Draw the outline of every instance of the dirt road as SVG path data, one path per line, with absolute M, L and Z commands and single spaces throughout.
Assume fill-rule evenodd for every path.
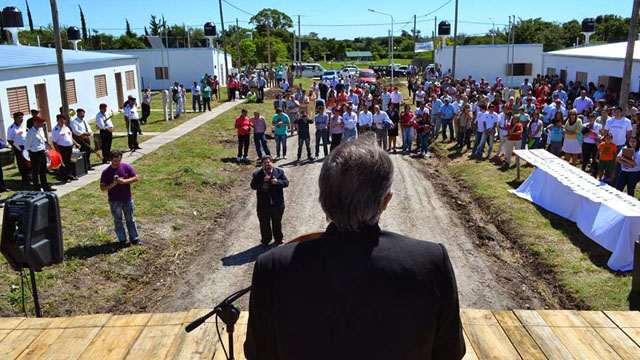
M 399 155 L 391 155 L 396 169 L 393 187 L 394 196 L 387 211 L 382 216 L 380 225 L 383 229 L 404 234 L 415 238 L 443 243 L 448 251 L 456 274 L 461 307 L 489 309 L 506 309 L 523 307 L 514 291 L 518 286 L 504 286 L 504 279 L 495 279 L 495 259 L 490 259 L 474 246 L 472 234 L 468 234 L 460 219 L 433 186 L 415 167 L 417 160 Z M 248 178 L 246 193 L 233 204 L 227 220 L 221 222 L 222 226 L 215 228 L 205 247 L 186 272 L 184 278 L 169 298 L 159 303 L 155 311 L 173 311 L 212 307 L 233 292 L 250 285 L 253 262 L 258 255 L 265 250 L 258 245 L 260 239 L 258 221 L 255 211 L 256 199 L 254 192 L 250 191 Z M 317 199 L 318 195 L 317 180 L 322 162 L 296 164 L 297 137 L 290 137 L 288 141 L 288 160 L 279 160 L 276 165 L 285 169 L 291 185 L 285 191 L 286 208 L 283 220 L 283 230 L 286 240 L 311 231 L 323 231 L 327 223 Z M 246 295 L 239 303 L 243 309 L 248 309 Z

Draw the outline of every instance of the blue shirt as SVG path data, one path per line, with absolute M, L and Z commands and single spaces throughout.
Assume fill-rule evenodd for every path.
M 565 105 L 568 99 L 568 96 L 564 90 L 555 90 L 552 94 L 552 96 L 557 95 L 560 100 L 561 100 Z
M 258 77 L 258 86 L 260 87 L 264 87 L 266 82 L 264 78 L 260 77 Z
M 432 113 L 435 115 L 439 114 L 441 112 L 441 108 L 444 104 L 443 103 L 440 99 L 436 99 L 436 100 L 432 102 Z
M 442 114 L 442 118 L 445 119 L 451 119 L 453 116 L 455 112 L 455 108 L 450 104 L 445 104 L 440 107 L 440 111 Z
M 555 126 L 550 129 L 549 134 L 550 141 L 561 142 L 563 139 L 563 129 L 564 128 Z
M 316 129 L 326 129 L 328 128 L 329 118 L 328 114 L 324 113 L 322 114 L 316 114 L 315 119 Z

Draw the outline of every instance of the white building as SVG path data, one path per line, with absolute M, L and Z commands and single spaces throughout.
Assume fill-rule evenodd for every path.
M 0 118 L 2 138 L 6 140 L 6 131 L 13 121 L 12 114 L 18 111 L 28 114 L 31 109 L 40 109 L 40 114 L 47 122 L 49 127 L 55 124 L 55 117 L 61 105 L 60 87 L 55 49 L 39 47 L 10 45 L 0 45 Z M 84 108 L 88 119 L 93 119 L 98 112 L 100 103 L 106 103 L 109 109 L 116 110 L 121 107 L 128 95 L 139 96 L 138 61 L 136 57 L 98 52 L 63 50 L 63 57 L 65 65 L 67 96 L 70 108 Z
M 199 81 L 205 73 L 217 76 L 221 86 L 226 86 L 226 80 L 224 60 L 224 52 L 215 48 L 204 48 L 197 48 L 141 49 L 113 50 L 105 50 L 105 52 L 139 57 L 141 79 L 145 87 L 149 86 L 154 90 L 170 88 L 176 80 L 190 90 L 193 81 Z M 227 60 L 230 73 L 232 68 L 232 57 L 227 52 Z
M 462 78 L 470 75 L 475 79 L 485 78 L 488 82 L 493 83 L 497 77 L 501 77 L 506 86 L 519 86 L 526 77 L 530 79 L 538 74 L 542 74 L 542 62 L 543 44 L 515 44 L 515 48 L 511 47 L 506 44 L 498 44 L 496 45 L 471 45 L 457 46 L 456 55 L 456 78 Z M 446 46 L 435 51 L 434 61 L 445 75 L 452 67 L 453 46 Z M 511 71 L 511 66 L 507 67 L 507 56 L 509 50 L 509 63 L 513 65 L 513 75 Z
M 566 83 L 570 81 L 579 81 L 585 86 L 592 82 L 597 86 L 603 84 L 607 88 L 620 89 L 623 73 L 627 46 L 626 42 L 571 48 L 544 53 L 543 60 L 544 74 L 557 75 Z M 634 51 L 632 72 L 630 80 L 630 92 L 640 92 L 640 41 L 636 41 Z

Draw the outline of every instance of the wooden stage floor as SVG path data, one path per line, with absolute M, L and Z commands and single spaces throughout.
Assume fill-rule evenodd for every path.
M 207 312 L 207 310 L 193 310 L 188 312 L 153 314 L 114 315 L 102 314 L 56 318 L 0 318 L 0 360 L 23 359 L 94 359 L 98 360 L 117 359 L 208 359 L 223 360 L 225 356 L 218 342 L 213 318 L 188 335 L 183 329 L 186 324 Z M 640 359 L 640 312 L 540 310 L 489 311 L 485 310 L 463 309 L 461 313 L 467 345 L 467 359 Z M 247 313 L 243 312 L 236 328 L 236 360 L 244 359 L 242 348 L 246 329 Z M 227 334 L 223 333 L 223 337 L 226 344 Z

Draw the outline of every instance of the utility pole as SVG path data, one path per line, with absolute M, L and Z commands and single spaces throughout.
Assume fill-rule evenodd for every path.
M 417 38 L 416 29 L 416 16 L 414 13 L 413 35 L 413 40 L 414 56 L 415 59 L 415 54 L 416 54 L 415 50 L 416 44 L 416 36 Z
M 435 44 L 435 40 L 438 35 L 437 28 L 437 16 L 435 16 L 434 19 L 434 31 L 433 33 L 434 35 L 432 40 L 434 44 L 434 63 L 435 61 L 435 51 L 436 47 Z
M 296 32 L 294 29 L 293 34 L 293 60 L 294 64 L 296 60 L 296 52 L 297 48 L 296 41 Z
M 512 42 L 511 51 L 512 71 L 512 77 L 511 75 L 512 83 L 514 80 L 514 71 L 513 64 L 515 64 L 515 28 L 516 16 L 512 14 Z
M 219 0 L 220 15 L 221 21 L 221 27 L 223 47 L 223 52 L 225 68 L 225 85 L 227 82 L 229 74 L 228 70 L 228 66 L 226 42 L 226 37 L 224 33 L 224 26 L 223 15 L 222 0 Z
M 630 90 L 630 80 L 633 61 L 634 47 L 636 39 L 636 35 L 638 26 L 638 14 L 640 10 L 640 0 L 634 0 L 633 4 L 633 8 L 631 16 L 630 26 L 627 43 L 627 47 L 622 80 L 619 104 L 621 106 L 626 106 Z
M 458 14 L 458 0 L 456 0 L 455 5 L 455 11 L 454 30 L 453 51 L 452 75 L 452 78 L 455 79 L 456 61 L 456 55 L 457 35 Z
M 58 15 L 58 10 L 56 0 L 50 0 L 50 2 L 54 32 L 56 53 L 57 63 L 59 78 L 60 93 L 61 95 L 62 112 L 68 119 L 69 113 L 69 107 L 67 95 L 66 84 L 66 79 L 62 47 L 61 43 L 59 22 Z
M 506 50 L 507 48 L 507 58 L 506 62 L 507 66 L 505 70 L 505 87 L 509 88 L 509 71 L 510 65 L 509 61 L 510 53 L 511 31 L 511 18 L 509 15 L 509 22 L 507 30 L 507 45 Z M 509 93 L 507 92 L 503 97 L 504 99 L 508 99 L 509 97 Z
M 301 26 L 300 15 L 298 15 L 298 61 L 301 62 L 302 60 L 301 38 Z
M 271 69 L 271 55 L 270 36 L 270 17 L 267 21 L 267 35 L 268 55 L 268 59 L 269 69 Z
M 236 40 L 237 54 L 238 60 L 237 62 L 239 70 L 242 66 L 242 63 L 240 50 L 239 43 L 240 43 L 239 36 L 240 31 L 238 18 L 236 18 Z

